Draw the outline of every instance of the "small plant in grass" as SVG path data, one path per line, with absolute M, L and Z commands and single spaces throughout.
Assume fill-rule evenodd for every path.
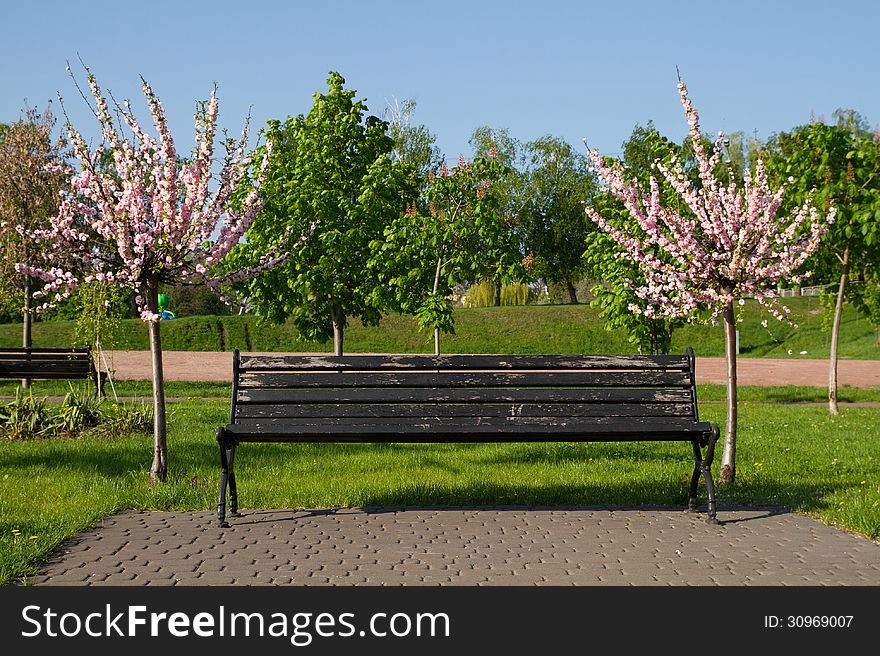
M 109 410 L 101 402 L 90 395 L 72 390 L 67 393 L 60 404 L 48 403 L 45 398 L 34 397 L 32 393 L 23 394 L 19 388 L 15 400 L 0 405 L 0 436 L 13 440 L 61 437 L 74 438 L 89 433 L 102 437 L 119 437 L 134 433 L 148 433 L 152 431 L 154 417 L 152 406 L 144 403 L 114 403 Z
M 104 417 L 104 413 L 101 409 L 100 402 L 95 398 L 89 395 L 71 390 L 65 396 L 54 417 L 53 427 L 57 431 L 64 432 L 69 436 L 73 436 L 98 425 Z
M 114 403 L 111 412 L 107 413 L 104 421 L 97 426 L 96 434 L 106 437 L 115 437 L 133 433 L 151 433 L 153 426 L 153 407 L 145 403 Z
M 35 398 L 32 393 L 23 394 L 19 387 L 13 401 L 0 405 L 0 434 L 10 439 L 19 440 L 36 438 L 46 433 L 52 426 L 52 417 L 44 398 Z

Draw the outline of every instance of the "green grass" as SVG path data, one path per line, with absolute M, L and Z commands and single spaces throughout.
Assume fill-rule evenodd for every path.
M 229 399 L 231 395 L 231 384 L 222 382 L 206 382 L 166 381 L 164 386 L 166 398 L 202 398 Z M 90 394 L 94 394 L 94 385 L 88 381 L 36 380 L 31 382 L 30 390 L 34 396 L 61 397 L 71 391 Z M 117 397 L 148 400 L 152 402 L 152 382 L 148 380 L 113 380 L 113 389 L 108 382 L 105 390 L 107 397 L 112 399 L 114 387 Z M 0 397 L 13 397 L 20 384 L 13 380 L 0 380 Z
M 402 505 L 516 505 L 684 506 L 692 463 L 686 443 L 630 443 L 473 444 L 469 445 L 245 444 L 236 459 L 241 502 L 244 507 L 312 507 Z M 30 573 L 68 538 L 124 508 L 208 511 L 215 509 L 218 470 L 214 428 L 227 422 L 228 401 L 190 400 L 169 405 L 170 479 L 151 489 L 147 473 L 151 459 L 150 435 L 134 435 L 115 439 L 83 438 L 0 443 L 0 584 L 11 583 Z M 754 401 L 740 405 L 737 484 L 719 490 L 719 512 L 722 520 L 726 506 L 770 505 L 791 509 L 874 539 L 880 532 L 880 407 L 848 407 L 837 417 L 830 417 L 824 407 L 759 403 L 760 393 L 753 393 Z M 701 406 L 702 418 L 723 424 L 724 405 L 710 402 Z M 784 400 L 800 400 L 807 393 L 792 389 Z M 703 390 L 707 398 L 721 389 L 711 385 Z
M 598 354 L 620 354 L 636 352 L 622 331 L 606 331 L 596 309 L 585 306 L 555 305 L 456 309 L 456 334 L 442 337 L 442 351 L 449 353 Z M 230 351 L 235 348 L 250 351 L 330 351 L 331 344 L 302 340 L 292 325 L 260 325 L 254 316 L 186 317 L 162 323 L 163 348 L 169 350 Z M 822 329 L 822 309 L 816 297 L 786 299 L 799 326 L 796 330 L 770 317 L 753 302 L 747 302 L 743 309 L 743 320 L 740 327 L 741 357 L 828 358 L 830 334 Z M 411 317 L 388 315 L 378 327 L 365 327 L 355 320 L 345 332 L 345 352 L 410 353 L 431 353 L 430 335 L 419 331 Z M 841 329 L 840 358 L 880 359 L 880 347 L 873 327 L 847 306 Z M 681 328 L 674 334 L 672 352 L 679 353 L 691 345 L 700 357 L 724 356 L 723 332 L 720 327 L 692 325 Z M 70 346 L 73 342 L 74 322 L 53 321 L 34 324 L 33 339 L 34 346 Z M 126 350 L 145 350 L 149 348 L 146 327 L 140 320 L 125 320 L 116 339 L 106 341 L 105 347 Z M 20 345 L 20 326 L 15 324 L 0 325 L 0 348 Z M 761 326 L 762 319 L 769 319 L 768 329 Z

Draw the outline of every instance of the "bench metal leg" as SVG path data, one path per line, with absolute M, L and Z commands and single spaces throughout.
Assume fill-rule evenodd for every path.
M 234 469 L 234 461 L 236 445 L 227 441 L 222 428 L 217 429 L 217 440 L 220 452 L 220 462 L 221 468 L 218 501 L 218 523 L 221 528 L 226 528 L 230 526 L 226 521 L 226 507 L 227 487 L 229 491 L 229 517 L 239 517 L 237 493 Z
M 226 513 L 226 494 L 228 479 L 228 462 L 227 451 L 222 428 L 218 428 L 217 433 L 217 438 L 220 454 L 220 464 L 221 468 L 219 485 L 218 508 L 217 512 L 218 518 L 218 523 L 221 528 L 226 528 L 230 525 L 225 521 Z
M 706 456 L 702 455 L 700 444 L 696 441 L 692 443 L 695 462 L 695 466 L 690 480 L 688 510 L 692 512 L 697 512 L 697 487 L 701 475 L 705 482 L 708 499 L 708 509 L 707 522 L 711 524 L 719 524 L 717 517 L 717 509 L 714 482 L 711 473 L 711 467 L 714 457 L 715 445 L 720 435 L 719 427 L 713 427 L 712 433 L 706 446 Z
M 234 462 L 236 446 L 232 445 L 227 451 L 228 476 L 229 496 L 229 517 L 240 517 L 238 510 L 238 504 L 236 483 L 234 467 Z

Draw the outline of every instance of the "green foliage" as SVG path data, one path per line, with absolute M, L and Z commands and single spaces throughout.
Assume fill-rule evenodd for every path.
M 499 174 L 493 182 L 492 192 L 497 204 L 497 210 L 509 227 L 511 243 L 515 243 L 518 250 L 520 259 L 526 254 L 523 250 L 523 234 L 522 218 L 527 196 L 527 177 L 525 173 L 525 152 L 520 141 L 511 136 L 507 128 L 494 128 L 484 125 L 474 129 L 469 140 L 474 159 L 494 159 L 502 165 Z M 493 259 L 493 254 L 486 254 L 480 277 L 489 279 L 501 284 L 508 279 L 499 271 L 499 263 Z M 525 278 L 525 271 L 518 277 Z
M 498 196 L 496 184 L 506 174 L 507 168 L 496 159 L 480 157 L 471 163 L 462 161 L 450 172 L 444 166 L 439 176 L 432 176 L 423 197 L 424 212 L 414 203 L 385 229 L 383 238 L 373 240 L 370 245 L 373 251 L 370 267 L 381 284 L 375 293 L 375 304 L 415 316 L 421 328 L 452 332 L 454 322 L 451 303 L 445 301 L 455 286 L 481 277 L 493 262 L 490 277 L 509 280 L 520 276 L 522 271 L 519 252 L 514 235 L 501 209 L 502 196 Z
M 131 291 L 126 288 L 105 282 L 92 282 L 81 286 L 76 293 L 76 321 L 75 342 L 94 345 L 100 343 L 110 346 L 118 333 L 121 317 L 126 317 L 130 311 Z
M 763 154 L 769 175 L 780 183 L 787 182 L 786 203 L 791 207 L 799 206 L 812 195 L 818 207 L 828 210 L 832 205 L 837 209 L 837 217 L 822 240 L 822 247 L 818 249 L 808 264 L 814 279 L 831 282 L 840 278 L 842 271 L 842 259 L 846 253 L 849 275 L 857 278 L 865 275 L 866 270 L 880 260 L 880 145 L 872 137 L 850 129 L 859 125 L 858 118 L 844 112 L 840 117 L 842 125 L 811 124 L 799 127 L 788 133 L 781 133 L 770 138 Z M 851 287 L 845 291 L 847 300 L 852 300 L 856 291 Z
M 231 308 L 218 295 L 205 285 L 197 285 L 195 286 L 182 286 L 163 288 L 169 299 L 169 305 L 167 309 L 173 312 L 177 318 L 195 316 L 217 315 L 224 316 L 231 314 Z
M 0 404 L 0 433 L 10 439 L 32 439 L 43 435 L 53 428 L 53 418 L 47 407 L 46 399 L 40 398 L 35 398 L 32 392 L 24 393 L 18 388 L 14 400 L 4 404 Z
M 482 281 L 469 287 L 463 302 L 465 307 L 469 308 L 486 307 L 494 306 L 495 286 L 491 281 Z M 524 283 L 514 283 L 501 286 L 501 306 L 519 306 L 526 305 L 529 300 L 529 286 Z
M 68 435 L 76 434 L 98 425 L 102 417 L 100 401 L 91 395 L 71 391 L 66 394 L 57 412 L 53 428 L 58 431 L 62 431 Z
M 38 282 L 16 272 L 16 264 L 41 265 L 47 253 L 58 250 L 50 240 L 39 243 L 24 237 L 18 232 L 19 225 L 25 230 L 37 230 L 47 228 L 50 217 L 56 213 L 64 176 L 55 168 L 68 155 L 64 138 L 53 139 L 55 120 L 50 107 L 41 113 L 30 107 L 18 121 L 5 127 L 0 145 L 0 316 L 20 318 L 25 304 L 25 289 Z
M 850 296 L 853 305 L 861 315 L 870 321 L 875 328 L 877 341 L 880 345 L 880 262 L 878 265 L 866 267 L 861 280 L 852 281 L 850 285 L 851 291 Z
M 428 329 L 432 330 L 437 329 L 444 333 L 455 334 L 455 328 L 452 304 L 446 297 L 432 293 L 426 296 L 414 311 L 413 315 L 417 322 L 420 330 Z
M 585 258 L 595 277 L 603 282 L 594 286 L 592 290 L 594 298 L 591 304 L 600 309 L 599 316 L 604 319 L 604 326 L 607 331 L 625 330 L 629 342 L 642 354 L 666 354 L 670 352 L 674 330 L 683 325 L 684 321 L 665 318 L 650 318 L 632 311 L 631 305 L 641 302 L 633 293 L 630 281 L 637 279 L 638 272 L 610 236 L 598 230 L 588 236 Z
M 149 433 L 153 430 L 154 410 L 152 404 L 135 402 L 113 403 L 111 409 L 101 413 L 96 434 L 103 437 L 119 437 L 136 433 Z
M 244 284 L 250 302 L 262 317 L 277 324 L 290 317 L 300 332 L 308 338 L 322 340 L 333 335 L 332 316 L 337 315 L 343 330 L 349 317 L 359 317 L 364 324 L 376 324 L 381 316 L 374 292 L 378 282 L 369 272 L 370 242 L 381 239 L 385 228 L 404 211 L 407 200 L 415 196 L 415 180 L 411 168 L 390 158 L 395 143 L 387 133 L 388 123 L 367 114 L 365 102 L 353 100 L 356 92 L 345 90 L 343 76 L 331 71 L 326 94 L 316 93 L 309 115 L 289 117 L 284 124 L 276 120 L 270 121 L 265 136 L 274 143 L 263 191 L 266 203 L 248 233 L 248 242 L 234 256 L 250 262 L 291 233 L 296 238 L 315 230 L 309 239 L 282 264 Z
M 116 437 L 137 432 L 148 433 L 152 431 L 153 419 L 153 409 L 151 405 L 142 403 L 117 403 L 101 402 L 90 394 L 72 390 L 68 391 L 60 403 L 51 403 L 42 397 L 35 397 L 32 390 L 25 394 L 18 388 L 14 400 L 0 404 L 0 435 L 11 440 L 25 440 L 39 438 L 75 438 L 89 431 L 104 437 Z
M 589 202 L 596 190 L 595 178 L 590 174 L 585 158 L 575 153 L 569 144 L 560 139 L 548 136 L 531 142 L 525 146 L 530 157 L 525 207 L 522 212 L 521 232 L 523 239 L 523 250 L 530 255 L 529 274 L 544 279 L 550 285 L 565 285 L 569 292 L 571 302 L 577 302 L 574 286 L 586 271 L 583 255 L 585 239 L 593 228 L 584 211 L 584 203 Z
M 427 127 L 423 125 L 414 126 L 410 124 L 411 117 L 416 105 L 416 101 L 412 99 L 406 99 L 401 106 L 396 100 L 386 108 L 386 115 L 389 120 L 389 135 L 393 139 L 394 145 L 392 153 L 396 160 L 407 165 L 416 172 L 420 188 L 423 189 L 428 182 L 429 174 L 438 174 L 444 159 L 436 144 L 437 136 L 429 131 Z

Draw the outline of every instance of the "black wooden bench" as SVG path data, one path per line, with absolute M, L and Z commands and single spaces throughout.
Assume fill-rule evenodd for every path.
M 279 356 L 233 355 L 233 389 L 229 424 L 216 430 L 221 468 L 218 513 L 219 525 L 225 528 L 227 487 L 230 516 L 239 516 L 234 464 L 236 445 L 245 442 L 456 442 L 678 441 L 691 442 L 695 464 L 689 486 L 689 510 L 696 511 L 698 479 L 703 475 L 708 497 L 708 522 L 717 524 L 715 492 L 710 469 L 720 428 L 698 419 L 694 354 L 690 348 L 684 356 L 579 357 L 479 355 Z
M 99 397 L 103 394 L 103 387 L 107 374 L 96 369 L 89 348 L 61 348 L 14 347 L 10 348 L 0 348 L 0 379 L 27 379 L 38 380 L 61 379 L 90 379 L 95 383 L 95 395 Z

